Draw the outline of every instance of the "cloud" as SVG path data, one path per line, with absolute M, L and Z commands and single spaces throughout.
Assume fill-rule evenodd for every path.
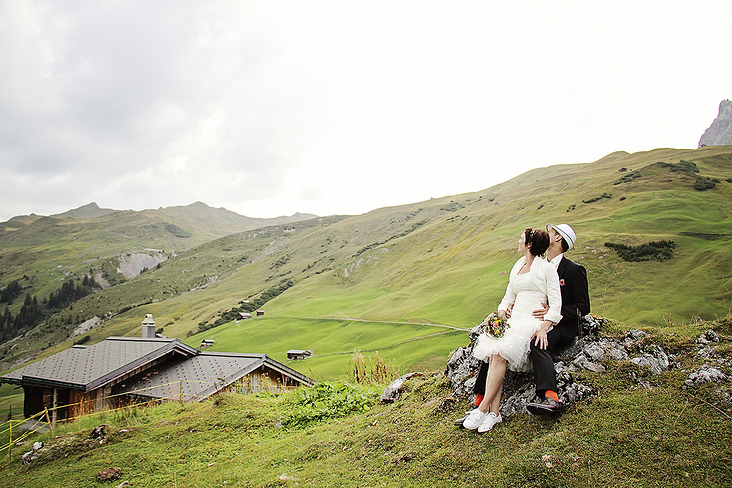
M 277 186 L 277 176 L 294 164 L 302 141 L 320 126 L 320 122 L 306 123 L 313 101 L 322 100 L 317 84 L 284 56 L 258 23 L 272 19 L 276 12 L 254 12 L 256 8 L 235 2 L 223 2 L 207 8 L 196 2 L 70 2 L 32 4 L 4 4 L 4 24 L 14 28 L 3 31 L 3 64 L 16 74 L 0 82 L 1 126 L 8 129 L 0 147 L 0 161 L 4 180 L 21 187 L 29 177 L 58 196 L 61 208 L 73 200 L 67 195 L 81 191 L 93 198 L 98 196 L 120 206 L 129 194 L 140 198 L 126 206 L 165 204 L 167 195 L 182 199 L 184 194 L 198 194 L 196 198 L 210 200 L 212 192 L 239 192 L 228 183 L 246 180 L 254 196 L 262 192 L 257 188 Z M 63 188 L 49 188 L 62 176 Z
M 358 213 L 382 206 L 483 189 L 536 166 L 592 161 L 616 150 L 639 151 L 661 146 L 692 147 L 714 118 L 719 101 L 729 97 L 725 18 L 732 8 L 725 2 L 710 2 L 703 8 L 683 2 L 666 2 L 662 8 L 635 2 L 588 6 L 586 2 L 499 4 L 472 1 L 448 5 L 441 2 L 260 2 L 183 0 L 154 2 L 45 1 L 0 3 L 0 147 L 0 221 L 21 213 L 57 213 L 95 200 L 103 207 L 143 209 L 202 201 L 259 218 L 302 211 L 322 214 Z M 701 75 L 713 65 L 714 76 Z

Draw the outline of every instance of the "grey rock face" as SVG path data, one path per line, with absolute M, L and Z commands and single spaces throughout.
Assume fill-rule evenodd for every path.
M 720 343 L 720 337 L 715 331 L 710 329 L 702 334 L 697 338 L 696 343 L 701 344 L 708 344 L 712 342 L 716 343 Z
M 453 390 L 457 394 L 465 394 L 471 392 L 475 381 L 473 377 L 480 366 L 480 361 L 472 355 L 474 344 L 472 338 L 469 346 L 458 348 L 452 355 L 448 361 L 445 372 L 446 376 L 450 379 Z M 473 380 L 470 384 L 466 383 L 469 378 Z
M 732 145 L 732 101 L 725 100 L 720 103 L 718 116 L 704 133 L 699 142 L 699 147 L 705 146 L 728 145 Z
M 647 333 L 638 329 L 634 329 L 627 332 L 625 336 L 624 343 L 626 347 L 630 347 L 633 343 L 647 335 Z
M 699 386 L 705 383 L 711 383 L 720 384 L 728 380 L 727 376 L 720 370 L 716 368 L 705 365 L 700 368 L 689 375 L 684 386 L 687 388 Z
M 401 395 L 402 387 L 405 381 L 413 376 L 417 375 L 421 375 L 422 373 L 417 372 L 415 373 L 409 373 L 402 376 L 393 382 L 386 388 L 382 394 L 380 401 L 383 403 L 391 403 L 397 400 Z
M 33 447 L 32 445 L 32 450 L 27 452 L 22 455 L 21 460 L 22 465 L 28 465 L 38 457 L 34 452 L 40 450 L 44 446 L 44 442 L 34 442 Z
M 716 348 L 712 346 L 708 346 L 703 348 L 697 353 L 697 357 L 701 359 L 712 359 L 717 357 L 717 355 Z
M 502 402 L 500 409 L 501 416 L 504 417 L 519 413 L 527 413 L 526 405 L 531 402 L 536 398 L 536 386 L 529 381 L 522 386 L 512 395 Z

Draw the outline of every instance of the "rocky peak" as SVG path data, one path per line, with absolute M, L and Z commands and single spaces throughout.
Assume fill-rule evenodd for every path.
M 724 100 L 720 103 L 719 110 L 719 114 L 708 129 L 703 134 L 699 142 L 699 147 L 705 146 L 726 145 L 732 145 L 732 101 L 728 100 Z

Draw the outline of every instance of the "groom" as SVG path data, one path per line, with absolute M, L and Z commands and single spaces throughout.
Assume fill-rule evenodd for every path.
M 562 299 L 562 320 L 549 331 L 541 329 L 532 337 L 530 347 L 538 395 L 540 399 L 527 405 L 527 410 L 533 414 L 548 414 L 561 412 L 564 407 L 557 394 L 556 377 L 552 353 L 570 344 L 579 333 L 579 320 L 590 311 L 590 304 L 586 271 L 584 267 L 564 257 L 564 253 L 575 246 L 576 234 L 569 224 L 550 225 L 546 227 L 550 237 L 550 243 L 547 253 L 547 260 L 556 266 L 560 282 L 560 288 Z M 473 390 L 476 395 L 475 403 L 479 404 L 483 396 L 488 368 L 488 362 L 482 362 L 480 367 Z M 544 303 L 544 308 L 534 311 L 534 316 L 541 321 L 549 306 Z M 462 426 L 463 418 L 455 420 L 455 425 Z
M 586 271 L 584 267 L 564 257 L 564 252 L 574 247 L 576 234 L 569 224 L 550 225 L 546 227 L 550 237 L 550 244 L 546 256 L 547 260 L 556 266 L 559 278 L 562 301 L 562 320 L 548 332 L 542 328 L 534 334 L 530 344 L 530 350 L 536 383 L 536 389 L 539 400 L 528 404 L 526 408 L 531 414 L 548 414 L 561 412 L 565 407 L 557 396 L 556 375 L 552 353 L 569 345 L 580 332 L 580 319 L 590 312 L 590 304 Z M 534 311 L 534 316 L 541 320 L 548 309 L 546 305 L 544 309 Z

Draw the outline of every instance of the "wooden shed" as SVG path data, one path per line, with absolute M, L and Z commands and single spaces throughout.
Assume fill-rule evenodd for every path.
M 0 377 L 0 382 L 18 385 L 24 389 L 24 416 L 31 417 L 47 408 L 53 413 L 52 421 L 74 418 L 87 413 L 144 399 L 171 399 L 183 401 L 199 401 L 220 391 L 233 388 L 244 393 L 266 391 L 273 392 L 302 385 L 312 386 L 315 381 L 263 354 L 255 354 L 200 351 L 173 338 L 110 337 L 92 346 L 75 346 Z
M 302 360 L 308 358 L 314 354 L 313 350 L 298 350 L 292 349 L 287 352 L 287 360 Z

